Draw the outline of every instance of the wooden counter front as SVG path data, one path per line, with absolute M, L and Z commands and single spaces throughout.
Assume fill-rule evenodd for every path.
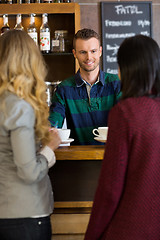
M 75 208 L 81 207 L 79 208 L 86 207 L 91 207 L 93 200 L 98 180 L 102 161 L 104 153 L 104 145 L 89 145 L 87 146 L 75 146 L 59 147 L 55 152 L 56 157 L 57 161 L 54 167 L 50 168 L 49 174 L 51 181 L 53 189 L 55 202 L 55 208 L 59 208 L 61 207 L 66 208 L 77 207 Z
M 59 147 L 55 152 L 57 161 L 58 160 L 101 160 L 103 159 L 104 151 L 104 145 L 89 145 L 85 146 L 77 146 Z

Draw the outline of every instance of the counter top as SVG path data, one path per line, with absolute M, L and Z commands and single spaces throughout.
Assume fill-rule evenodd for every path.
M 89 145 L 83 146 L 85 145 L 78 145 L 80 146 L 75 146 L 59 147 L 59 148 L 55 150 L 56 159 L 59 160 L 102 160 L 103 158 L 105 146 L 103 145 Z

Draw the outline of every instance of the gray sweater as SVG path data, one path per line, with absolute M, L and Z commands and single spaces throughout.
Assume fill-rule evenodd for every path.
M 36 147 L 34 131 L 35 119 L 34 111 L 30 104 L 13 94 L 7 92 L 0 97 L 0 218 L 18 218 L 31 217 L 45 215 L 49 215 L 53 210 L 53 195 L 50 181 L 48 175 L 48 166 L 47 159 L 41 154 L 36 153 Z

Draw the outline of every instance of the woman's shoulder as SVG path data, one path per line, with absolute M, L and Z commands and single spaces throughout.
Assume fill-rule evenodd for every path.
M 123 114 L 133 116 L 133 115 L 137 116 L 143 114 L 141 113 L 146 114 L 146 112 L 150 111 L 153 105 L 157 104 L 157 101 L 155 99 L 145 96 L 141 96 L 143 97 L 133 97 L 124 99 L 119 101 L 111 110 L 111 111 L 116 112 L 123 112 Z M 159 102 L 159 107 L 160 105 L 160 100 Z
M 32 108 L 30 104 L 26 101 L 23 99 L 19 97 L 15 94 L 8 91 L 6 91 L 1 97 L 1 103 L 4 102 L 5 102 L 6 109 L 9 111 L 9 110 L 13 110 L 13 109 L 18 107 L 19 108 L 25 109 L 29 109 L 31 110 Z
M 7 92 L 1 96 L 0 99 L 0 110 L 4 117 L 4 119 L 6 126 L 14 128 L 17 127 L 24 125 L 29 125 L 27 126 L 33 125 L 35 120 L 35 116 L 34 111 L 32 107 L 28 102 L 23 99 L 20 98 L 16 95 L 12 93 L 8 92 Z

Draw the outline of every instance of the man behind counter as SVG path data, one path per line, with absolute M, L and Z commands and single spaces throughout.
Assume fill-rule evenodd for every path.
M 94 140 L 94 136 L 92 130 L 100 126 L 107 126 L 108 115 L 109 111 L 117 102 L 120 96 L 120 81 L 117 75 L 115 75 L 103 72 L 99 67 L 100 59 L 102 52 L 102 46 L 100 46 L 100 37 L 94 30 L 90 29 L 82 29 L 77 32 L 74 37 L 73 42 L 73 52 L 74 56 L 78 61 L 80 67 L 77 73 L 73 76 L 65 80 L 59 84 L 55 93 L 53 97 L 52 102 L 50 109 L 50 114 L 49 119 L 53 127 L 57 121 L 58 123 L 58 127 L 61 128 L 63 124 L 65 117 L 67 122 L 67 128 L 71 129 L 71 138 L 74 138 L 74 145 L 93 145 L 102 144 Z

